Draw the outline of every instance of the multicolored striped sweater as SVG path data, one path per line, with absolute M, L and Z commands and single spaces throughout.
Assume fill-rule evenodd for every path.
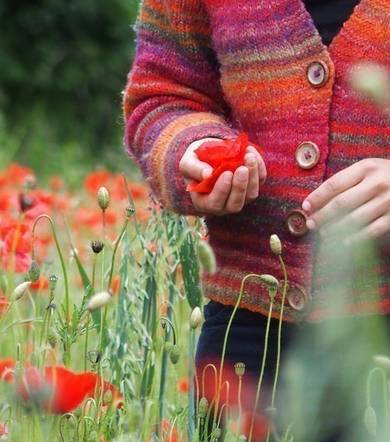
M 257 200 L 235 215 L 206 218 L 210 241 L 216 255 L 218 270 L 214 275 L 204 275 L 203 280 L 205 296 L 226 304 L 235 304 L 242 279 L 247 273 L 267 273 L 283 279 L 278 260 L 270 251 L 269 236 L 275 233 L 281 238 L 289 280 L 284 312 L 285 320 L 323 320 L 336 308 L 343 314 L 390 313 L 390 251 L 378 246 L 378 260 L 375 266 L 359 269 L 352 256 L 340 244 L 337 257 L 328 254 L 329 242 L 316 233 L 303 231 L 300 207 L 305 197 L 332 175 L 355 162 L 368 157 L 390 158 L 390 120 L 378 109 L 349 89 L 348 80 L 350 68 L 362 60 L 373 61 L 390 69 L 390 0 L 362 0 L 328 48 L 324 45 L 302 0 L 143 0 L 136 27 L 137 37 L 136 55 L 124 95 L 125 141 L 129 154 L 137 161 L 155 193 L 165 206 L 178 213 L 196 215 L 183 179 L 178 170 L 178 163 L 189 144 L 204 137 L 233 138 L 241 131 L 245 131 L 253 142 L 263 146 L 268 176 Z M 254 278 L 247 281 L 241 306 L 267 315 L 270 302 L 266 288 Z M 339 306 L 332 295 L 335 283 L 344 280 L 345 305 Z M 282 296 L 279 292 L 273 314 L 279 316 Z

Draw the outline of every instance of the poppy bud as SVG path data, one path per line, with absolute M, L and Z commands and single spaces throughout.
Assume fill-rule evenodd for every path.
M 282 246 L 281 242 L 279 238 L 276 234 L 272 234 L 270 238 L 270 247 L 273 254 L 279 256 L 282 254 Z
M 197 246 L 197 250 L 200 263 L 203 270 L 210 274 L 214 274 L 216 271 L 216 262 L 215 255 L 213 250 L 207 242 L 203 240 L 199 240 Z
M 218 441 L 220 439 L 222 432 L 220 428 L 218 427 L 216 427 L 212 432 L 212 440 L 216 440 Z
M 57 343 L 57 336 L 55 332 L 51 330 L 52 331 L 49 331 L 47 338 L 47 340 L 50 346 L 54 349 L 56 347 Z
M 55 289 L 58 281 L 58 277 L 55 275 L 53 274 L 49 276 L 49 290 L 53 292 Z
M 369 62 L 361 63 L 351 70 L 349 79 L 351 87 L 369 99 L 370 99 L 380 105 L 386 104 L 386 101 L 390 100 L 390 92 L 389 90 L 390 76 L 385 68 L 377 64 Z
M 31 282 L 37 282 L 40 276 L 40 268 L 36 260 L 32 260 L 31 265 L 28 271 L 28 277 Z
M 383 369 L 386 373 L 386 374 L 390 374 L 390 358 L 386 356 L 382 355 L 378 355 L 373 357 L 374 362 L 378 367 Z
M 370 435 L 376 436 L 377 424 L 377 419 L 375 411 L 372 406 L 367 406 L 364 416 L 364 423 L 367 430 Z
M 165 344 L 165 351 L 167 352 L 171 352 L 172 348 L 173 348 L 173 344 L 171 342 L 167 341 Z
M 92 365 L 93 364 L 97 364 L 101 359 L 101 352 L 97 350 L 90 350 L 92 351 L 88 351 L 88 358 Z
M 173 345 L 173 346 L 170 352 L 170 359 L 173 365 L 174 363 L 174 365 L 179 361 L 180 355 L 180 351 L 177 345 Z
M 202 321 L 202 314 L 201 309 L 197 306 L 192 310 L 190 318 L 190 325 L 192 329 L 194 329 L 198 328 Z
M 263 274 L 261 275 L 260 276 L 260 280 L 266 285 L 270 288 L 276 288 L 276 290 L 279 286 L 279 282 L 274 276 L 267 274 Z
M 206 417 L 208 410 L 209 406 L 209 402 L 206 397 L 202 397 L 199 402 L 198 409 L 200 419 Z
M 25 194 L 22 193 L 18 195 L 18 199 L 20 211 L 24 213 L 33 207 L 34 203 L 32 199 L 32 198 Z
M 91 244 L 92 251 L 96 254 L 98 254 L 102 251 L 104 247 L 104 243 L 101 241 L 95 240 L 97 241 L 92 241 Z
M 110 293 L 106 291 L 98 293 L 91 297 L 88 303 L 87 307 L 90 312 L 92 312 L 101 308 L 108 304 L 112 297 Z
M 98 189 L 97 197 L 100 208 L 104 211 L 108 208 L 110 201 L 110 197 L 108 189 L 105 187 L 103 186 Z
M 245 367 L 246 369 L 245 363 L 241 362 L 238 362 L 234 364 L 235 373 L 238 377 L 242 377 L 245 373 Z
M 19 300 L 20 299 L 24 296 L 31 284 L 31 281 L 27 281 L 18 285 L 14 290 L 11 296 L 11 298 L 15 301 Z

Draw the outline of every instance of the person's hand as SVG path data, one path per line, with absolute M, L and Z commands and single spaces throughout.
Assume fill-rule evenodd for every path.
M 351 166 L 337 173 L 323 183 L 304 200 L 302 207 L 308 216 L 307 225 L 308 229 L 321 229 L 326 233 L 330 227 L 333 232 L 344 231 L 352 226 L 356 226 L 360 229 L 350 237 L 346 238 L 346 242 L 361 239 L 376 239 L 390 232 L 390 160 L 377 158 L 369 158 L 357 162 Z
M 191 199 L 196 210 L 202 214 L 221 215 L 237 213 L 241 211 L 244 206 L 257 198 L 259 194 L 259 188 L 264 182 L 266 178 L 266 166 L 261 156 L 254 147 L 248 146 L 245 158 L 245 166 L 238 167 L 234 173 L 227 171 L 221 174 L 214 186 L 213 190 L 208 194 L 202 194 L 190 192 Z M 199 160 L 194 150 L 198 148 L 203 142 L 211 140 L 216 141 L 214 138 L 206 138 L 192 143 L 187 149 L 180 161 L 179 166 L 179 170 L 184 177 L 186 184 L 188 184 L 192 181 L 200 181 L 208 177 L 213 171 L 212 167 L 208 164 Z

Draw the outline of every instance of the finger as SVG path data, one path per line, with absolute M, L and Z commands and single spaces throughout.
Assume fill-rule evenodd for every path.
M 360 161 L 344 169 L 325 181 L 305 199 L 302 205 L 303 210 L 310 214 L 318 210 L 324 206 L 337 195 L 358 184 L 364 178 L 365 168 Z
M 249 173 L 248 168 L 244 166 L 239 166 L 241 167 L 237 168 L 234 174 L 233 179 L 231 191 L 226 203 L 225 207 L 225 211 L 229 213 L 237 213 L 241 211 L 244 205 L 247 191 L 249 177 Z
M 358 233 L 346 238 L 343 243 L 347 245 L 361 241 L 364 241 L 378 239 L 389 233 L 390 229 L 390 218 L 389 213 L 378 218 L 363 229 Z
M 248 146 L 247 151 L 249 153 L 254 154 L 257 160 L 258 166 L 259 183 L 260 185 L 264 184 L 265 181 L 267 176 L 266 166 L 264 161 L 262 157 L 258 151 L 252 146 Z
M 245 158 L 245 164 L 248 169 L 249 173 L 248 184 L 246 194 L 246 201 L 252 201 L 258 197 L 259 193 L 259 167 L 257 159 L 255 155 L 251 153 L 248 153 Z
M 188 153 L 181 161 L 179 165 L 179 169 L 182 175 L 186 178 L 198 181 L 200 181 L 208 177 L 212 172 L 212 167 L 208 164 L 197 159 L 196 154 L 194 153 Z
M 232 187 L 233 172 L 227 171 L 222 173 L 216 182 L 212 191 L 207 195 L 199 195 L 200 204 L 204 207 L 207 213 L 216 214 L 222 212 L 224 208 Z
M 321 236 L 325 236 L 329 233 L 332 232 L 336 234 L 349 231 L 349 232 L 353 231 L 358 232 L 374 221 L 378 218 L 386 214 L 390 205 L 390 194 L 385 196 L 381 195 L 368 201 L 345 216 L 338 221 L 334 223 L 329 227 L 325 227 L 321 232 Z
M 357 185 L 335 196 L 324 206 L 312 214 L 307 221 L 307 225 L 309 229 L 317 229 L 322 227 L 327 223 L 332 221 L 333 222 L 359 207 L 376 196 L 376 190 L 366 182 L 364 181 Z

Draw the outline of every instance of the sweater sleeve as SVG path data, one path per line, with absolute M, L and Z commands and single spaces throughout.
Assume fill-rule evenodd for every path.
M 128 76 L 123 103 L 125 123 L 125 144 L 127 152 L 138 164 L 156 196 L 166 208 L 181 214 L 197 214 L 178 168 L 180 160 L 188 146 L 194 141 L 209 137 L 228 139 L 234 137 L 238 134 L 228 124 L 228 108 L 224 100 L 219 75 L 219 66 L 211 46 L 210 32 L 207 13 L 204 8 L 202 0 L 143 0 L 136 25 L 136 50 L 134 64 Z

